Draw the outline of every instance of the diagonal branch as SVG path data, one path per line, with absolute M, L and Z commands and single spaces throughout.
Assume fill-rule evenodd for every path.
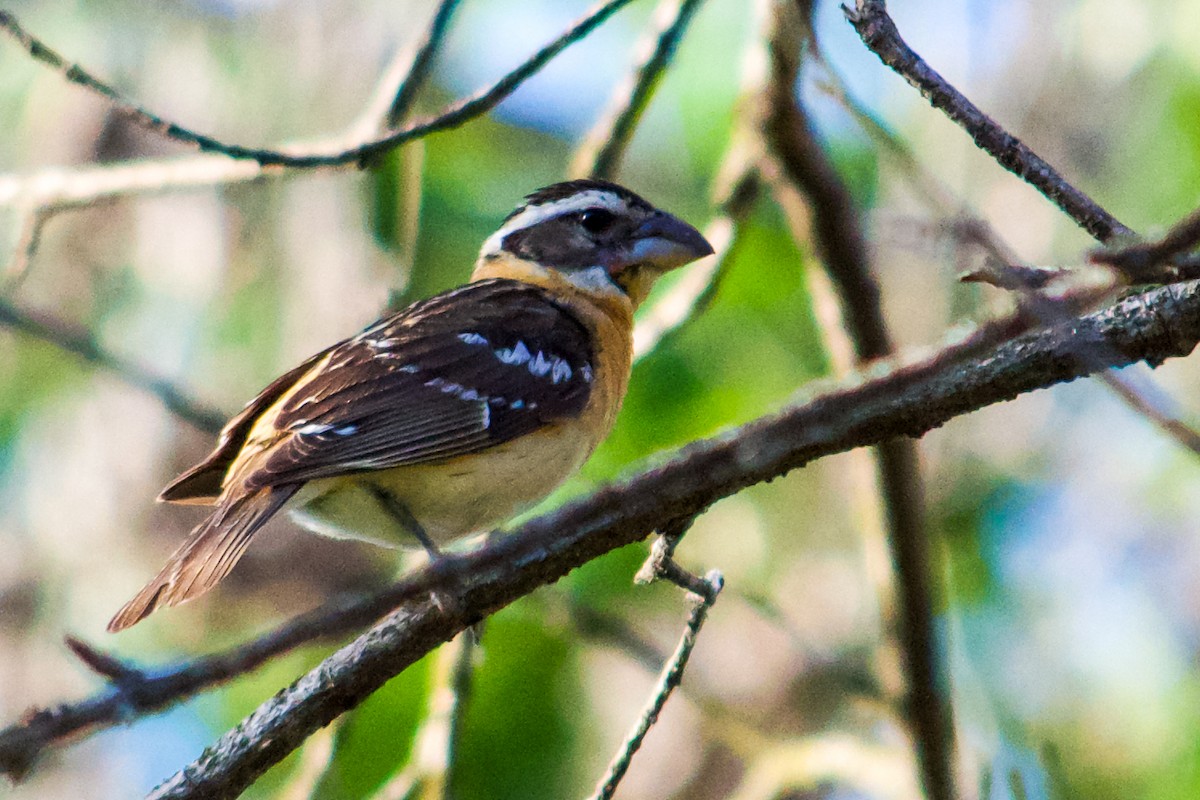
M 77 64 L 73 64 L 24 30 L 10 12 L 0 11 L 0 30 L 10 35 L 36 60 L 56 70 L 67 80 L 91 90 L 113 103 L 116 108 L 138 124 L 169 138 L 198 147 L 202 151 L 219 153 L 232 158 L 252 160 L 263 166 L 275 165 L 296 168 L 328 168 L 362 163 L 373 159 L 407 142 L 438 132 L 454 128 L 490 111 L 567 47 L 583 38 L 632 0 L 608 0 L 578 21 L 573 26 L 491 86 L 444 109 L 440 114 L 378 137 L 347 147 L 330 149 L 317 147 L 307 152 L 292 153 L 225 143 L 211 136 L 183 127 L 128 99 L 109 84 L 99 79 Z
M 705 621 L 723 586 L 723 577 L 719 571 L 713 569 L 702 579 L 696 579 L 702 584 L 703 594 L 688 594 L 693 607 L 680 640 L 671 656 L 664 665 L 650 701 L 643 710 L 633 728 L 627 736 L 592 796 L 590 800 L 611 800 L 614 794 L 650 729 L 656 722 L 670 696 L 680 685 L 691 654 L 696 644 L 699 632 Z
M 610 107 L 587 135 L 575 155 L 570 173 L 574 175 L 589 175 L 594 178 L 613 179 L 643 113 L 674 56 L 677 47 L 703 0 L 663 0 L 656 12 L 656 28 L 638 48 L 642 52 L 638 65 L 612 96 Z
M 921 92 L 931 104 L 968 132 L 979 147 L 990 154 L 1000 165 L 1031 185 L 1101 242 L 1134 234 L 1131 230 L 1071 184 L 1051 165 L 1031 150 L 1017 138 L 1005 130 L 947 82 L 905 43 L 887 12 L 885 0 L 857 0 L 855 10 L 843 7 L 846 16 L 866 45 L 884 63 Z
M 862 2 L 857 12 L 846 12 L 869 45 L 883 61 L 928 96 L 941 98 L 933 104 L 966 129 L 983 148 L 982 140 L 1021 143 L 984 114 L 905 45 L 882 2 Z M 1117 287 L 1116 276 L 1098 276 L 1102 284 L 1090 287 L 1074 273 L 1043 270 L 1017 264 L 1015 257 L 990 226 L 961 205 L 957 213 L 963 219 L 973 240 L 989 252 L 991 259 L 982 272 L 965 275 L 964 280 L 981 281 L 1019 292 L 1019 307 L 1043 325 L 1062 323 L 1065 315 L 1057 303 L 1038 292 L 1059 277 L 1066 278 L 1068 292 L 1084 305 L 1093 304 L 1097 298 L 1110 297 Z M 1184 253 L 1200 242 L 1200 212 L 1195 212 L 1174 225 L 1162 239 L 1092 253 L 1092 261 L 1114 267 L 1126 280 L 1136 283 L 1166 283 L 1196 278 L 1200 262 Z M 1015 169 L 996 152 L 988 150 L 1000 163 L 1041 190 L 1039 181 L 1052 183 L 1070 207 L 1060 205 L 1074 220 L 1103 241 L 1098 229 L 1088 228 L 1086 222 L 1096 211 L 1117 224 L 1110 235 L 1123 238 L 1134 235 L 1080 190 L 1071 185 L 1024 145 L 1007 152 L 1019 165 Z M 929 200 L 944 209 L 955 206 L 946 189 L 924 171 L 914 154 L 891 132 L 868 115 L 839 84 L 831 89 L 874 140 L 886 146 Z M 1099 377 L 1130 407 L 1185 448 L 1200 454 L 1200 436 L 1175 416 L 1162 398 L 1152 399 L 1121 375 L 1103 374 Z M 869 27 L 878 42 L 868 41 L 861 25 Z M 927 83 L 934 85 L 929 93 L 921 87 Z
M 430 77 L 434 60 L 440 50 L 449 27 L 450 20 L 462 0 L 441 0 L 428 29 L 416 49 L 407 66 L 404 77 L 396 89 L 394 96 L 383 119 L 383 129 L 388 130 L 393 129 L 402 122 L 414 104 L 419 93 Z
M 365 598 L 332 602 L 234 650 L 149 672 L 133 694 L 111 686 L 80 702 L 37 713 L 0 733 L 0 771 L 16 778 L 47 749 L 65 740 L 163 708 L 256 667 L 276 655 L 320 638 L 330 639 L 360 628 L 406 602 L 407 606 L 271 700 L 216 745 L 203 760 L 174 778 L 162 796 L 186 796 L 205 787 L 244 785 L 296 747 L 313 731 L 365 699 L 376 688 L 434 647 L 490 613 L 600 555 L 645 537 L 659 526 L 694 513 L 750 485 L 777 477 L 812 460 L 903 436 L 918 436 L 962 414 L 1091 372 L 1093 364 L 1081 364 L 1074 350 L 1090 346 L 1113 357 L 1104 368 L 1185 356 L 1200 342 L 1200 283 L 1183 283 L 1133 296 L 1112 307 L 1061 326 L 1010 338 L 1023 324 L 1011 317 L 992 323 L 929 358 L 855 385 L 830 391 L 718 436 L 683 448 L 668 461 L 528 523 L 488 547 L 466 555 L 448 555 L 436 571 L 426 569 Z M 439 608 L 425 600 L 433 589 L 459 600 Z

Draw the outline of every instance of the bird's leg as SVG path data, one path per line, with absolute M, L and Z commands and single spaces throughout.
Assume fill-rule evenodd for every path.
M 434 570 L 438 570 L 443 554 L 408 508 L 395 495 L 383 488 L 365 481 L 364 486 L 373 495 L 380 505 L 404 530 L 412 535 L 422 546 L 428 555 L 430 564 Z M 447 589 L 433 589 L 431 593 L 431 600 L 442 612 L 453 612 L 459 608 L 458 598 Z
M 442 552 L 430 538 L 420 523 L 404 504 L 393 494 L 380 486 L 370 483 L 363 483 L 369 492 L 374 496 L 381 506 L 400 526 L 420 543 L 433 563 L 442 557 Z
M 366 487 L 377 500 L 383 508 L 389 514 L 422 545 L 435 569 L 443 555 L 441 551 L 408 508 L 392 493 L 376 485 L 367 483 Z M 431 593 L 433 602 L 444 611 L 458 606 L 457 598 L 444 591 L 435 591 Z M 468 627 L 469 639 L 465 646 L 469 647 L 480 644 L 483 631 L 483 620 Z

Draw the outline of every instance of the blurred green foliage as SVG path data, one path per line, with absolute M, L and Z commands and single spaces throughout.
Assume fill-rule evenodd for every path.
M 1196 463 L 1094 387 L 1072 386 L 955 421 L 923 442 L 932 532 L 948 589 L 938 612 L 965 749 L 986 777 L 987 800 L 1027 796 L 1180 799 L 1200 794 L 1200 688 Z M 13 297 L 86 325 L 105 344 L 231 410 L 304 352 L 298 335 L 345 336 L 383 310 L 462 283 L 483 240 L 524 193 L 562 177 L 576 143 L 602 109 L 649 9 L 614 19 L 612 39 L 558 79 L 559 95 L 588 93 L 590 117 L 569 124 L 509 108 L 390 155 L 364 173 L 292 177 L 187 194 L 177 231 L 154 197 L 121 200 L 52 220 L 31 275 Z M 874 683 L 827 678 L 874 670 L 881 618 L 865 521 L 875 507 L 858 461 L 839 457 L 745 493 L 702 518 L 680 552 L 690 567 L 726 569 L 729 586 L 698 649 L 698 664 L 655 733 L 668 756 L 642 767 L 688 800 L 730 796 L 768 748 L 813 733 L 807 696 L 860 740 L 906 746 Z M 65 628 L 97 635 L 111 606 L 182 534 L 190 518 L 176 509 L 149 512 L 155 487 L 212 443 L 152 412 L 149 400 L 46 344 L 0 332 L 0 681 L 4 710 L 79 693 L 77 666 L 51 659 Z M 993 43 L 964 89 L 987 85 L 988 109 L 1138 230 L 1158 230 L 1196 206 L 1200 174 L 1200 89 L 1189 5 L 1182 2 L 948 3 L 892 4 L 901 27 L 935 64 L 983 57 L 964 43 Z M 396 33 L 393 5 L 187 3 L 170 6 L 112 1 L 16 6 L 33 30 L 165 112 L 238 141 L 264 143 L 336 130 L 354 116 Z M 622 621 L 666 652 L 678 634 L 685 606 L 676 591 L 631 586 L 646 547 L 634 544 L 489 619 L 451 783 L 459 800 L 583 796 L 632 718 L 614 726 L 592 703 L 634 691 L 572 627 L 563 609 L 574 602 Z M 795 240 L 768 191 L 758 203 L 710 307 L 639 362 L 616 429 L 579 476 L 542 505 L 547 509 L 687 443 L 777 409 L 831 370 L 810 291 L 811 243 Z M 709 0 L 648 111 L 619 179 L 700 225 L 712 211 L 708 189 L 747 105 L 737 101 L 754 15 L 739 0 Z M 934 344 L 986 290 L 955 287 L 961 253 L 891 164 L 806 84 L 832 158 L 865 211 L 890 320 L 906 345 Z M 1052 209 L 1007 176 L 867 54 L 838 19 L 820 23 L 827 53 L 937 176 L 994 222 L 1030 263 L 1078 263 L 1090 244 Z M 391 555 L 295 537 L 265 541 L 246 561 L 253 575 L 122 639 L 113 648 L 150 661 L 227 645 L 344 587 L 370 587 L 390 578 Z M 160 154 L 168 146 L 125 125 L 5 44 L 0 50 L 0 115 L 13 131 L 0 139 L 1 172 L 33 172 L 43 165 Z M 406 764 L 429 705 L 433 654 L 394 679 L 338 725 L 328 766 L 310 794 L 323 800 L 370 798 Z M 176 745 L 193 754 L 330 651 L 327 646 L 290 655 L 180 711 L 208 727 L 202 742 L 181 724 Z M 102 735 L 92 751 L 68 751 L 46 782 L 16 789 L 17 799 L 61 796 L 62 785 L 142 790 L 127 765 L 153 763 L 154 741 L 120 754 Z M 523 29 L 480 29 L 495 19 L 469 16 L 420 111 L 454 98 L 456 60 L 515 42 Z M 246 796 L 291 799 L 303 752 L 272 769 Z M 1189 362 L 1168 364 L 1159 379 L 1191 408 L 1197 370 Z M 654 797 L 654 781 L 633 776 L 628 797 Z M 1091 18 L 1118 17 L 1098 48 Z M 533 28 L 549 2 L 515 11 Z M 196 278 L 165 268 L 176 262 L 217 273 Z M 182 235 L 206 220 L 211 242 Z M 1117 74 L 1112 56 L 1141 53 Z M 1010 28 L 983 24 L 999 14 Z

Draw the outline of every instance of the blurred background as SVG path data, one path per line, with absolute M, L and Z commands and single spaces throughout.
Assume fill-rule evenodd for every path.
M 936 619 L 956 715 L 963 785 L 980 797 L 1192 798 L 1200 792 L 1200 497 L 1196 459 L 1091 380 L 1036 393 L 953 421 L 920 441 L 936 573 L 946 586 Z M 53 215 L 22 274 L 5 276 L 5 300 L 91 331 L 99 345 L 231 413 L 282 370 L 372 321 L 383 309 L 463 282 L 481 242 L 527 191 L 563 178 L 574 151 L 627 73 L 654 6 L 640 0 L 561 56 L 487 117 L 410 146 L 370 171 L 296 172 L 218 187 L 132 195 Z M 105 621 L 160 565 L 202 512 L 152 502 L 163 483 L 207 453 L 213 438 L 176 418 L 152 395 L 45 342 L 0 330 L 0 721 L 95 690 L 100 683 L 61 644 L 67 632 L 149 665 L 229 646 L 337 593 L 378 587 L 396 575 L 394 553 L 302 534 L 287 519 L 273 523 L 219 590 L 112 639 Z M 721 502 L 699 520 L 678 553 L 697 572 L 720 567 L 728 580 L 684 680 L 618 793 L 621 798 L 917 797 L 907 726 L 896 713 L 897 659 L 884 633 L 886 575 L 869 459 L 861 452 L 832 458 Z M 906 0 L 890 9 L 908 42 L 960 89 L 1133 229 L 1154 234 L 1196 207 L 1200 190 L 1200 14 L 1185 0 Z M 342 131 L 362 110 L 390 57 L 426 28 L 430 0 L 15 1 L 9 7 L 32 33 L 170 119 L 239 144 L 271 146 Z M 647 548 L 640 544 L 611 554 L 489 619 L 452 779 L 459 799 L 585 796 L 647 698 L 658 666 L 681 632 L 686 606 L 674 587 L 630 585 Z M 889 322 L 904 348 L 937 345 L 953 327 L 994 314 L 1004 298 L 954 279 L 978 257 L 827 88 L 838 82 L 911 147 L 925 170 L 991 223 L 1027 264 L 1079 265 L 1093 242 L 1040 196 L 1002 170 L 863 47 L 834 2 L 820 1 L 816 32 L 829 67 L 809 63 L 799 89 L 865 215 Z M 576 479 L 542 508 L 583 493 L 658 454 L 775 409 L 833 370 L 814 299 L 814 250 L 764 191 L 711 306 L 640 361 L 616 431 Z M 618 180 L 699 226 L 712 217 L 711 187 L 747 107 L 739 97 L 755 59 L 759 12 L 741 0 L 707 0 L 700 9 L 637 133 Z M 146 792 L 331 649 L 314 646 L 163 714 L 56 751 L 10 797 L 130 797 Z M 0 179 L 133 158 L 187 155 L 187 149 L 138 129 L 4 40 L 0 42 Z M 436 669 L 434 654 L 257 782 L 247 797 L 373 798 L 407 761 Z M 587 6 L 574 0 L 465 0 L 417 114 L 487 85 L 565 29 Z M 1167 362 L 1152 379 L 1193 417 L 1200 361 Z M 12 204 L 0 211 L 4 264 L 20 246 L 20 216 Z

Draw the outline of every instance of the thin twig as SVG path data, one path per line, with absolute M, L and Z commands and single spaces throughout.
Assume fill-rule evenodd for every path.
M 113 164 L 44 169 L 27 175 L 0 175 L 0 206 L 30 207 L 50 211 L 82 207 L 103 199 L 135 193 L 148 194 L 224 185 L 283 175 L 289 171 L 277 166 L 265 166 L 253 161 L 235 160 L 219 154 L 195 154 L 184 157 L 141 159 Z M 347 147 L 391 128 L 408 112 L 419 90 L 428 81 L 428 69 L 436 48 L 443 44 L 448 17 L 460 0 L 443 0 L 415 53 L 399 52 L 387 68 L 359 117 L 341 134 L 318 141 L 289 144 L 286 150 L 295 153 L 326 147 Z
M 636 68 L 613 93 L 608 109 L 587 135 L 576 153 L 569 171 L 572 175 L 608 179 L 615 176 L 635 130 L 645 109 L 658 86 L 690 22 L 704 0 L 662 0 L 654 15 L 655 25 L 637 48 L 640 54 Z
M 719 212 L 704 229 L 705 236 L 714 248 L 715 254 L 689 267 L 671 287 L 640 312 L 634 331 L 634 353 L 636 361 L 643 358 L 688 322 L 705 312 L 717 294 L 730 267 L 736 260 L 743 240 L 742 233 L 761 193 L 761 177 L 758 171 L 759 138 L 746 114 L 740 114 L 712 186 L 713 204 Z M 750 54 L 743 61 L 740 106 L 756 101 L 765 78 L 760 62 Z
M 775 3 L 766 37 L 772 77 L 767 86 L 764 136 L 788 183 L 806 197 L 815 243 L 823 267 L 833 282 L 859 365 L 891 354 L 894 348 L 882 308 L 879 286 L 873 274 L 859 209 L 818 139 L 802 104 L 796 100 L 794 90 L 800 67 L 799 58 L 807 31 L 793 4 Z M 934 623 L 935 604 L 919 460 L 915 442 L 899 439 L 883 442 L 875 450 L 882 504 L 886 512 L 887 541 L 896 575 L 898 619 L 893 621 L 903 655 L 908 694 L 905 711 L 911 726 L 925 788 L 931 800 L 951 800 L 955 797 L 953 712 L 942 688 L 945 684 Z
M 430 77 L 434 60 L 440 50 L 449 27 L 450 20 L 462 0 L 441 0 L 428 29 L 417 47 L 403 78 L 383 119 L 385 129 L 390 130 L 398 126 L 409 113 L 419 93 Z
M 711 570 L 701 582 L 707 584 L 707 591 L 690 595 L 694 604 L 682 636 L 674 652 L 664 667 L 649 704 L 644 708 L 637 722 L 622 744 L 592 796 L 592 800 L 610 800 L 629 767 L 633 757 L 640 748 L 650 728 L 654 725 L 671 694 L 680 684 L 699 632 L 709 611 L 723 587 L 723 577 L 719 571 Z
M 952 227 L 966 240 L 983 248 L 997 264 L 1017 265 L 1019 259 L 990 223 L 955 196 L 954 192 L 927 169 L 909 144 L 894 131 L 868 111 L 848 90 L 843 79 L 828 63 L 822 60 L 821 65 L 829 79 L 817 85 L 843 107 L 855 120 L 863 132 L 901 167 L 904 174 L 929 205 L 943 216 L 950 218 Z
M 11 13 L 0 11 L 0 28 L 23 46 L 32 58 L 55 69 L 67 80 L 91 90 L 113 103 L 117 110 L 138 124 L 171 139 L 196 146 L 202 151 L 220 153 L 232 158 L 253 160 L 263 166 L 274 165 L 296 168 L 326 168 L 367 162 L 409 141 L 457 127 L 490 111 L 567 47 L 584 37 L 632 0 L 608 0 L 490 87 L 450 105 L 438 115 L 350 147 L 295 153 L 230 144 L 176 124 L 126 98 L 114 88 L 78 65 L 69 62 L 23 29 Z
M 46 342 L 75 355 L 92 365 L 112 373 L 126 383 L 152 395 L 171 413 L 202 431 L 214 434 L 220 430 L 226 418 L 224 414 L 189 397 L 174 383 L 104 349 L 91 333 L 44 313 L 22 310 L 7 300 L 0 298 L 0 326 L 11 329 L 22 335 Z
M 334 601 L 234 650 L 151 671 L 137 696 L 130 698 L 111 686 L 83 701 L 36 713 L 0 733 L 0 773 L 22 775 L 45 750 L 70 738 L 167 707 L 216 684 L 250 671 L 274 656 L 318 639 L 332 639 L 356 630 L 407 602 L 411 604 L 268 702 L 209 752 L 207 757 L 172 780 L 168 796 L 196 796 L 211 787 L 213 800 L 244 786 L 299 745 L 308 734 L 355 705 L 414 660 L 488 614 L 598 556 L 642 538 L 665 523 L 695 513 L 749 485 L 780 476 L 815 459 L 902 436 L 919 436 L 952 418 L 1023 393 L 1089 374 L 1094 369 L 1074 357 L 1080 346 L 1099 346 L 1113 358 L 1102 366 L 1117 367 L 1143 360 L 1153 364 L 1189 354 L 1200 340 L 1200 283 L 1191 282 L 1147 291 L 1062 326 L 1012 336 L 1026 324 L 1019 317 L 998 320 L 919 361 L 818 396 L 705 441 L 696 442 L 648 470 L 531 521 L 481 551 L 446 555 L 441 561 L 365 598 Z M 459 600 L 440 610 L 429 602 L 430 591 L 447 592 L 454 586 Z
M 1095 263 L 1106 264 L 1118 270 L 1134 283 L 1149 283 L 1168 282 L 1196 277 L 1197 265 L 1194 261 L 1175 263 L 1176 257 L 1196 248 L 1200 243 L 1200 209 L 1197 209 L 1174 225 L 1164 236 L 1156 240 L 1137 243 L 1113 249 L 1102 249 L 1091 253 L 1091 260 Z
M 42 232 L 50 214 L 47 210 L 32 205 L 20 212 L 18 216 L 17 234 L 12 257 L 3 271 L 3 275 L 0 279 L 0 289 L 6 293 L 11 293 L 26 277 L 40 243 Z
M 476 651 L 473 631 L 467 630 L 439 649 L 431 682 L 427 713 L 415 736 L 409 762 L 391 778 L 372 796 L 371 800 L 450 800 L 452 772 L 464 713 L 471 695 Z
M 1006 131 L 946 81 L 924 61 L 905 43 L 887 12 L 885 0 L 857 0 L 855 10 L 843 6 L 843 11 L 865 44 L 884 63 L 921 92 L 929 102 L 966 130 L 978 146 L 990 154 L 1000 165 L 1031 185 L 1102 243 L 1114 238 L 1132 235 L 1132 231 L 1063 178 L 1060 173 L 1018 139 Z
M 743 240 L 742 232 L 760 194 L 760 178 L 756 166 L 744 163 L 743 169 L 716 203 L 720 213 L 705 227 L 704 235 L 714 248 L 715 254 L 688 268 L 671 288 L 639 314 L 633 334 L 635 361 L 643 358 L 689 321 L 706 311 L 715 297 L 730 266 L 736 258 Z M 742 157 L 731 148 L 726 161 Z

